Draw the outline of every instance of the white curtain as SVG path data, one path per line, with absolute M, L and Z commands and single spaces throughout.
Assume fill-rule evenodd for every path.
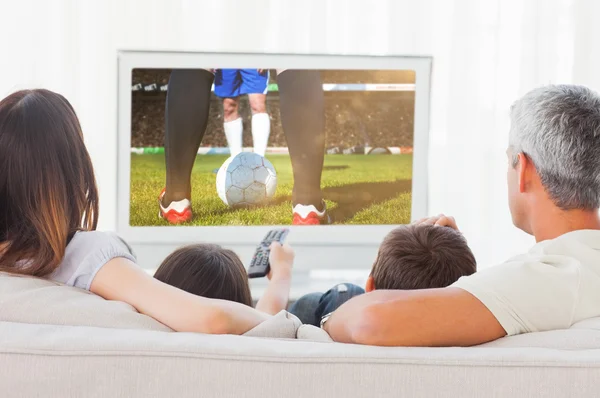
M 22 87 L 45 87 L 62 92 L 71 100 L 79 113 L 96 170 L 101 193 L 101 228 L 112 229 L 116 222 L 116 49 L 144 49 L 308 53 L 430 55 L 433 59 L 431 116 L 430 213 L 446 212 L 455 215 L 474 248 L 482 266 L 499 261 L 529 246 L 533 241 L 512 228 L 506 202 L 504 150 L 507 142 L 508 113 L 511 102 L 531 88 L 548 83 L 583 83 L 600 91 L 600 24 L 595 23 L 600 11 L 600 2 L 595 0 L 306 0 L 302 1 L 258 0 L 249 1 L 235 0 L 84 0 L 0 0 L 0 96 Z

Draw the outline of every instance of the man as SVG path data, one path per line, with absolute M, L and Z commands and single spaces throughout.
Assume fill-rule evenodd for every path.
M 323 327 L 336 341 L 385 346 L 470 346 L 517 334 L 567 328 L 584 319 L 600 316 L 600 96 L 583 86 L 559 85 L 532 90 L 512 106 L 507 177 L 510 209 L 514 225 L 535 237 L 537 243 L 528 253 L 515 257 L 504 263 L 462 278 L 448 288 L 404 291 L 376 291 L 353 298 L 322 320 Z M 440 216 L 422 220 L 418 223 L 458 228 L 451 217 Z
M 266 109 L 266 96 L 268 89 L 269 74 L 267 70 L 259 69 L 216 69 L 215 74 L 215 95 L 223 99 L 224 129 L 231 155 L 234 156 L 242 152 L 243 142 L 243 122 L 238 112 L 239 104 L 239 96 L 247 94 L 252 114 L 252 132 L 254 152 L 264 157 L 267 148 L 270 131 L 270 119 Z
M 319 72 L 314 70 L 294 70 L 287 69 L 278 71 L 277 80 L 279 88 L 282 126 L 286 137 L 293 170 L 294 184 L 292 196 L 293 208 L 293 225 L 317 225 L 329 222 L 320 186 L 324 157 L 325 128 L 324 97 Z M 171 71 L 167 94 L 166 111 L 165 150 L 166 166 L 166 185 L 159 197 L 159 215 L 173 225 L 191 220 L 193 216 L 191 205 L 191 171 L 208 122 L 211 88 L 214 78 L 213 72 L 205 69 L 180 69 Z

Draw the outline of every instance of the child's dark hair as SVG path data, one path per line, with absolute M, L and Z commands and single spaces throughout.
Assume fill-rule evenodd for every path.
M 193 294 L 204 297 L 232 301 L 252 306 L 252 299 L 246 269 L 237 255 L 232 251 L 213 244 L 196 244 L 179 248 L 166 258 L 155 273 L 154 278 Z
M 371 272 L 376 289 L 395 289 L 406 290 L 448 287 L 462 276 L 470 275 L 476 272 L 476 261 L 462 234 L 452 228 L 428 225 L 410 225 L 396 228 L 387 235 L 380 247 L 378 255 Z

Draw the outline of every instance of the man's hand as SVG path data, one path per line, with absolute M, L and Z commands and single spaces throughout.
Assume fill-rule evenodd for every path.
M 267 276 L 269 280 L 272 278 L 290 278 L 291 276 L 293 264 L 295 256 L 294 250 L 287 244 L 282 245 L 277 242 L 273 242 L 270 247 L 269 261 L 270 263 L 270 271 Z
M 436 216 L 427 217 L 414 221 L 411 225 L 427 225 L 444 226 L 452 228 L 459 231 L 454 217 L 443 215 L 445 214 L 440 214 Z
M 257 69 L 258 73 L 261 74 L 266 70 L 264 69 Z

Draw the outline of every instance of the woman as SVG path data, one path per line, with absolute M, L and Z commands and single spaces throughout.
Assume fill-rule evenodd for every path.
M 240 303 L 199 297 L 163 283 L 150 276 L 136 264 L 127 244 L 112 234 L 95 231 L 98 217 L 98 196 L 92 164 L 85 146 L 79 122 L 73 108 L 65 98 L 48 90 L 25 90 L 14 93 L 0 102 L 0 271 L 5 272 L 46 278 L 88 290 L 106 299 L 127 302 L 136 309 L 177 331 L 217 334 L 242 334 L 267 319 L 268 315 Z M 279 246 L 271 253 L 275 257 L 279 256 L 290 262 L 294 253 Z

